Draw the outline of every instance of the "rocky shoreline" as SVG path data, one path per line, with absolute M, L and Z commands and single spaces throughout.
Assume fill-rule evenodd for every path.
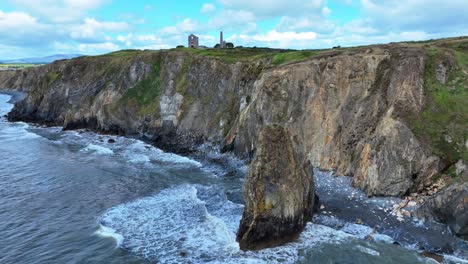
M 26 99 L 16 102 L 14 110 L 8 116 L 9 120 L 32 122 L 72 129 L 86 128 L 101 132 L 145 138 L 161 149 L 180 154 L 192 154 L 200 144 L 209 142 L 241 158 L 254 161 L 259 147 L 259 132 L 273 124 L 283 127 L 295 145 L 293 152 L 306 159 L 316 168 L 353 176 L 353 184 L 370 196 L 407 196 L 412 193 L 420 193 L 434 185 L 434 178 L 450 169 L 465 152 L 456 133 L 445 137 L 451 139 L 443 144 L 448 153 L 441 153 L 438 145 L 431 145 L 419 127 L 414 127 L 431 101 L 428 76 L 437 76 L 438 85 L 454 81 L 447 76 L 458 71 L 453 62 L 452 47 L 462 47 L 466 39 L 436 42 L 428 46 L 399 44 L 374 46 L 338 51 L 323 51 L 304 61 L 274 66 L 268 58 L 230 62 L 181 50 L 117 53 L 94 57 L 83 57 L 25 70 L 0 73 L 0 86 L 27 93 Z M 423 216 L 448 223 L 454 232 L 461 237 L 466 236 L 467 214 L 466 185 L 463 177 L 436 195 L 433 202 L 428 202 Z M 280 203 L 269 209 L 284 207 L 289 209 L 300 204 L 297 200 L 292 204 Z M 448 195 L 450 188 L 457 190 L 458 196 Z M 261 191 L 255 186 L 245 192 Z M 437 58 L 433 59 L 432 50 L 437 50 Z M 441 206 L 447 210 L 439 214 Z M 299 191 L 291 186 L 290 192 Z M 447 74 L 437 74 L 443 70 Z
M 416 219 L 406 215 L 401 219 L 395 214 L 391 214 L 390 209 L 405 203 L 405 199 L 377 198 L 369 198 L 358 190 L 353 188 L 351 182 L 352 178 L 344 176 L 337 176 L 330 172 L 315 171 L 314 176 L 319 183 L 314 189 L 323 198 L 320 202 L 317 195 L 314 205 L 316 214 L 311 222 L 331 227 L 359 237 L 365 240 L 370 240 L 396 244 L 420 252 L 421 256 L 443 261 L 445 256 L 454 264 L 458 258 L 464 259 L 468 257 L 468 246 L 462 241 L 457 239 L 440 224 L 428 222 L 424 224 L 418 223 Z M 211 171 L 227 180 L 231 179 L 243 178 L 247 172 L 245 167 L 249 160 L 241 160 L 229 153 L 221 153 L 218 147 L 209 144 L 199 145 L 193 144 L 190 152 L 178 151 L 201 162 L 210 167 L 219 166 L 223 168 L 217 172 L 216 168 Z M 226 193 L 229 199 L 237 203 L 243 203 L 243 199 L 239 195 L 243 190 L 232 190 Z M 148 143 L 154 143 L 147 138 L 136 137 Z M 420 207 L 413 205 L 412 212 Z M 4 92 L 8 94 L 23 94 L 14 92 Z M 101 131 L 94 131 L 103 134 L 108 134 Z M 296 235 L 289 238 L 294 239 Z

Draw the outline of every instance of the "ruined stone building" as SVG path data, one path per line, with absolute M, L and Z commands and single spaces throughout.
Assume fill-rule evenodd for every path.
M 194 48 L 198 48 L 199 46 L 199 39 L 196 35 L 192 34 L 188 36 L 188 47 Z

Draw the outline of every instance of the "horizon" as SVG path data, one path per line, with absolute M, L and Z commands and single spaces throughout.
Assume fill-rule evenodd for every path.
M 311 0 L 307 1 L 293 0 L 254 1 L 236 0 L 191 1 L 190 3 L 159 3 L 155 1 L 139 1 L 135 3 L 125 3 L 115 0 L 39 0 L 34 2 L 25 0 L 8 0 L 0 4 L 0 59 L 7 60 L 26 58 L 43 57 L 58 54 L 72 54 L 95 55 L 126 49 L 167 49 L 182 45 L 187 46 L 187 38 L 191 33 L 200 37 L 200 45 L 212 47 L 219 41 L 219 31 L 223 30 L 225 40 L 237 46 L 262 47 L 288 49 L 325 49 L 337 46 L 348 47 L 406 41 L 419 41 L 468 35 L 468 22 L 463 16 L 468 7 L 468 2 L 457 0 L 446 3 L 442 6 L 435 1 L 412 0 L 402 4 L 398 1 L 354 0 Z

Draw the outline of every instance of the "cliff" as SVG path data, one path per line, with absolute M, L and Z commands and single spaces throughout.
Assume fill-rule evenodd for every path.
M 353 177 L 353 184 L 370 195 L 400 196 L 424 190 L 442 173 L 450 174 L 456 161 L 468 159 L 467 123 L 468 117 L 468 38 L 455 38 L 424 43 L 404 43 L 322 51 L 287 51 L 256 49 L 208 50 L 177 49 L 164 51 L 122 51 L 99 56 L 60 61 L 40 67 L 16 71 L 0 72 L 0 87 L 28 92 L 27 99 L 17 103 L 8 117 L 12 120 L 22 120 L 62 126 L 66 129 L 89 128 L 110 133 L 135 134 L 152 139 L 157 146 L 170 151 L 184 153 L 192 151 L 197 144 L 208 141 L 219 145 L 225 151 L 231 151 L 244 158 L 254 158 L 259 132 L 265 125 L 278 124 L 287 129 L 293 138 L 302 143 L 304 153 L 313 166 Z

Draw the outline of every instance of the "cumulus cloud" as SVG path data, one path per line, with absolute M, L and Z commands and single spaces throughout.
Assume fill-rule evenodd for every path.
M 213 4 L 209 3 L 205 3 L 205 5 L 204 3 L 200 11 L 200 12 L 205 14 L 208 13 L 214 12 L 216 9 L 216 8 Z
M 182 21 L 178 23 L 174 26 L 165 27 L 160 30 L 161 33 L 165 35 L 171 35 L 182 34 L 191 33 L 195 32 L 200 29 L 200 23 L 197 21 L 193 20 L 189 18 L 187 18 Z
M 26 13 L 20 12 L 11 12 L 7 13 L 0 10 L 0 30 L 15 30 L 12 32 L 16 32 L 16 30 L 23 30 L 28 28 L 29 27 L 34 27 L 38 26 L 37 19 Z
M 85 15 L 86 11 L 96 9 L 109 1 L 110 0 L 33 0 L 35 1 L 27 0 L 7 0 L 11 3 L 15 5 L 20 7 L 32 15 L 37 16 L 46 21 L 51 21 L 59 23 L 65 22 L 76 21 L 81 19 Z
M 4 12 L 0 9 L 0 39 L 3 44 L 23 46 L 34 44 L 41 44 L 44 40 L 44 38 L 51 37 L 57 37 L 60 33 L 57 31 L 53 31 L 51 26 L 39 23 L 35 17 L 23 12 Z
M 446 1 L 442 3 L 438 0 L 409 0 L 405 1 L 393 0 L 361 0 L 362 9 L 365 15 L 372 19 L 373 23 L 382 30 L 389 31 L 407 31 L 422 30 L 429 33 L 448 32 L 468 28 L 468 19 L 466 19 L 468 7 L 468 1 L 464 0 L 456 0 Z
M 99 54 L 106 53 L 119 50 L 120 46 L 112 42 L 105 42 L 103 43 L 82 44 L 78 44 L 78 49 L 80 53 L 87 54 Z
M 118 46 L 111 46 L 110 43 L 115 41 L 108 34 L 119 32 L 125 32 L 129 30 L 129 26 L 126 22 L 103 21 L 99 21 L 94 18 L 85 18 L 82 22 L 58 23 L 45 23 L 30 14 L 23 12 L 5 12 L 0 9 L 0 38 L 3 45 L 10 47 L 0 54 L 2 58 L 13 56 L 12 51 L 20 48 L 30 53 L 31 47 L 37 50 L 47 50 L 51 55 L 55 51 L 69 50 L 69 52 L 74 53 L 85 50 L 94 51 L 110 50 Z M 19 58 L 27 56 L 19 54 Z
M 104 38 L 107 33 L 118 32 L 124 32 L 129 29 L 129 25 L 125 22 L 99 21 L 93 18 L 86 18 L 83 24 L 73 27 L 70 35 L 73 39 L 85 41 L 89 41 L 93 42 L 100 41 Z
M 344 25 L 344 26 L 336 28 L 335 34 L 350 34 L 348 33 L 357 34 L 368 35 L 375 34 L 379 32 L 378 29 L 372 26 L 372 22 L 368 19 L 357 19 L 349 22 Z
M 251 24 L 256 22 L 256 17 L 253 12 L 242 10 L 223 10 L 210 19 L 208 23 L 208 27 L 215 30 L 222 29 L 234 29 L 240 27 L 244 27 L 246 24 L 252 26 Z
M 254 43 L 265 44 L 269 46 L 275 47 L 286 48 L 292 45 L 306 46 L 307 45 L 311 46 L 311 42 L 317 38 L 317 34 L 314 32 L 303 32 L 299 33 L 293 32 L 279 32 L 275 30 L 272 30 L 264 34 L 245 35 L 245 34 L 238 35 L 234 35 L 227 40 L 246 45 L 253 45 Z
M 321 11 L 324 16 L 329 16 L 331 13 L 332 12 L 331 9 L 326 6 L 325 5 L 322 9 L 322 11 Z
M 299 15 L 313 11 L 320 12 L 325 0 L 306 0 L 308 1 L 300 0 L 240 0 L 218 0 L 226 9 L 239 10 L 246 10 L 250 11 L 260 17 L 268 16 L 269 17 L 275 16 L 294 15 Z
M 335 23 L 331 21 L 320 16 L 310 16 L 308 17 L 282 17 L 276 27 L 277 30 L 282 31 L 292 31 L 299 32 L 308 31 L 312 31 L 320 33 L 331 33 L 336 27 Z

